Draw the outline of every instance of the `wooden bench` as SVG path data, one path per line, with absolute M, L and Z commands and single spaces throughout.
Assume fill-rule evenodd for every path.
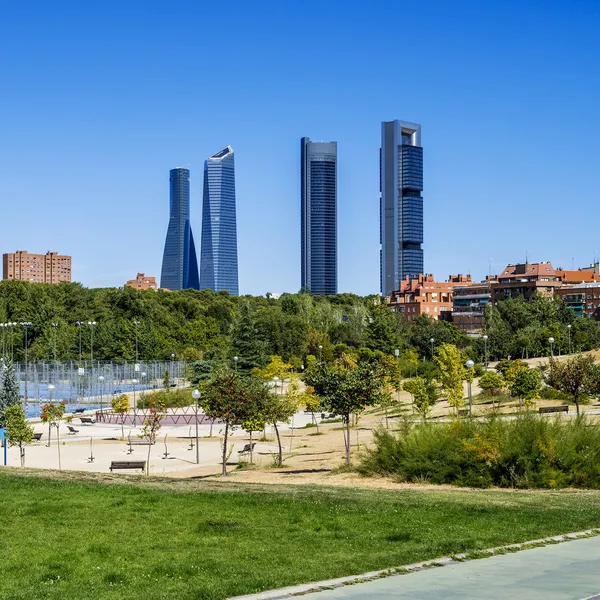
M 143 439 L 138 439 L 134 440 L 129 440 L 127 441 L 127 445 L 134 446 L 139 446 L 154 445 L 155 443 L 156 442 L 151 442 L 147 440 Z
M 75 435 L 80 432 L 72 426 L 71 425 L 67 425 L 68 430 L 68 435 Z
M 563 405 L 559 406 L 553 406 L 539 407 L 538 412 L 539 410 L 539 414 L 552 413 L 564 412 L 568 413 L 569 411 L 569 406 L 567 405 Z
M 79 417 L 82 424 L 91 425 L 95 424 L 95 419 L 91 417 L 85 417 L 81 416 L 83 417 Z
M 246 444 L 242 450 L 238 451 L 239 455 L 251 453 L 254 449 L 256 445 L 256 443 L 251 443 L 253 444 Z
M 145 472 L 146 465 L 146 461 L 111 461 L 110 472 L 114 470 L 139 469 Z
M 33 436 L 33 440 L 36 441 L 40 441 L 42 437 L 43 433 L 34 433 Z

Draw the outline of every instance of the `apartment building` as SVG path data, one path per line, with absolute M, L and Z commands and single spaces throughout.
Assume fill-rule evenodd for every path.
M 134 288 L 140 290 L 150 290 L 148 289 L 156 290 L 158 289 L 155 277 L 147 276 L 143 273 L 137 273 L 136 279 L 128 280 L 124 286 Z
M 3 279 L 14 280 L 20 280 L 38 283 L 45 283 L 54 284 L 71 282 L 71 265 L 72 257 L 48 251 L 46 254 L 32 254 L 26 251 L 19 250 L 14 253 L 7 253 L 3 254 Z

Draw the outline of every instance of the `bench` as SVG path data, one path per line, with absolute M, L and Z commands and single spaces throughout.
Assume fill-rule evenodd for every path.
M 553 406 L 539 407 L 538 412 L 539 410 L 539 414 L 552 413 L 564 412 L 568 413 L 569 411 L 569 406 L 567 405 L 563 405 L 559 406 Z
M 110 472 L 114 470 L 139 469 L 145 472 L 146 465 L 146 461 L 111 461 Z
M 238 451 L 239 455 L 251 453 L 254 449 L 256 445 L 256 443 L 251 443 L 253 444 L 246 444 L 242 450 Z
M 131 440 L 127 441 L 127 445 L 133 446 L 137 446 L 154 445 L 155 443 L 156 442 L 151 442 L 147 440 L 141 439 L 137 439 L 135 440 Z
M 43 433 L 34 433 L 33 436 L 33 440 L 36 441 L 40 441 L 42 437 Z
M 67 425 L 68 430 L 68 435 L 75 435 L 80 432 L 72 426 L 71 425 Z
M 95 424 L 95 419 L 91 417 L 79 417 L 82 424 L 91 425 Z

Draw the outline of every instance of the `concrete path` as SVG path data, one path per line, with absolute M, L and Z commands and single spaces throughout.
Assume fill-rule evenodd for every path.
M 417 600 L 480 600 L 484 598 L 494 600 L 582 600 L 600 596 L 600 536 L 478 560 L 474 560 L 456 564 L 334 589 L 302 596 L 314 600 L 355 600 L 367 598 L 371 600 L 406 599 Z

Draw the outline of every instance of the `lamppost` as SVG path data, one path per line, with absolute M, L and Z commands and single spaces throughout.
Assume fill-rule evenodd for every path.
M 171 355 L 171 382 L 174 383 L 175 383 L 175 372 L 174 363 L 175 355 L 173 352 Z
M 555 341 L 553 337 L 550 337 L 548 340 L 550 344 L 551 359 L 552 357 L 553 359 L 553 347 L 554 341 Z
M 322 352 L 323 346 L 321 345 L 318 346 L 320 353 L 320 357 L 319 361 L 322 362 Z
M 431 337 L 430 339 L 431 349 L 431 358 L 433 361 L 434 355 L 434 348 L 435 338 Z
M 91 338 L 90 347 L 90 357 L 91 363 L 93 366 L 93 337 L 94 327 L 96 326 L 96 322 L 94 321 L 88 321 L 87 325 L 90 327 L 90 334 Z
M 138 349 L 138 328 L 141 323 L 140 321 L 133 321 L 133 325 L 135 326 L 135 354 L 136 362 L 137 364 L 139 359 L 138 356 L 139 356 Z
M 569 354 L 573 353 L 572 352 L 571 345 L 571 324 L 569 324 L 567 325 L 568 335 L 568 340 Z
M 30 322 L 21 322 L 20 325 L 24 330 L 24 340 L 25 362 L 25 405 L 28 401 L 28 350 L 27 331 L 29 327 L 33 324 Z
M 146 376 L 146 372 L 142 372 L 141 375 L 141 382 L 142 388 L 143 390 L 144 380 Z M 142 394 L 143 400 L 143 409 L 145 409 L 145 394 Z
M 53 355 L 54 361 L 56 364 L 56 357 L 57 337 L 57 329 L 59 325 L 60 324 L 52 322 L 51 325 L 53 329 L 54 333 L 53 340 Z
M 81 369 L 82 355 L 82 340 L 81 327 L 86 323 L 81 321 L 78 321 L 74 323 L 79 329 L 79 366 Z
M 468 370 L 468 385 L 469 407 L 469 413 L 472 417 L 472 383 L 473 373 L 474 361 L 468 359 L 465 364 Z
M 195 426 L 196 448 L 196 464 L 199 464 L 199 448 L 198 444 L 199 440 L 198 419 L 198 401 L 201 396 L 201 392 L 196 389 L 192 391 L 192 396 L 195 401 Z
M 105 379 L 103 375 L 100 375 L 98 378 L 99 383 L 100 381 L 100 390 L 101 398 L 100 409 L 102 412 L 103 408 L 103 393 L 104 381 Z
M 484 334 L 483 338 L 484 342 L 484 361 L 485 369 L 487 372 L 488 364 L 488 353 L 487 346 L 488 336 Z
M 55 388 L 54 384 L 50 383 L 47 387 L 48 388 L 50 404 L 52 404 L 53 397 L 53 393 L 55 389 Z M 49 435 L 47 447 L 50 447 L 50 437 Z
M 136 385 L 138 382 L 138 380 L 134 378 L 133 380 L 132 378 L 133 390 L 133 397 L 134 417 L 134 427 L 136 426 L 137 418 L 137 413 L 136 392 Z
M 9 327 L 10 331 L 11 356 L 11 363 L 14 363 L 14 332 L 13 328 L 18 325 L 17 324 L 16 322 L 11 322 L 6 325 Z
M 233 359 L 234 361 L 235 371 L 237 371 L 239 357 L 238 356 L 234 356 Z
M 0 323 L 0 327 L 2 328 L 2 355 L 4 358 L 5 354 L 5 330 L 6 324 L 4 323 Z

